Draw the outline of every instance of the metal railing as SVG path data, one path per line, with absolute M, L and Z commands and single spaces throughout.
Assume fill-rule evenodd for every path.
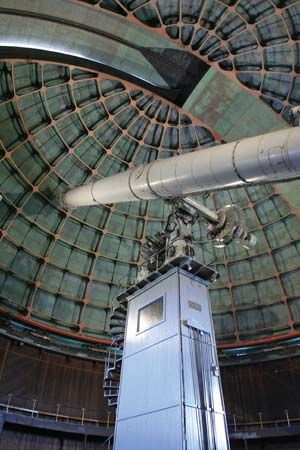
M 295 417 L 291 416 L 288 409 L 283 409 L 281 417 L 272 418 L 266 417 L 262 411 L 250 415 L 254 418 L 248 421 L 243 417 L 234 414 L 227 417 L 228 424 L 228 428 L 230 432 L 235 432 L 250 431 L 256 429 L 260 429 L 261 430 L 271 428 L 288 427 L 292 427 L 296 425 L 300 425 L 300 417 Z M 257 420 L 253 419 L 257 416 Z
M 109 302 L 112 306 L 112 309 L 118 305 L 118 296 L 125 292 L 136 283 L 137 275 L 137 267 L 133 267 L 123 276 L 116 281 L 115 289 L 111 289 L 109 298 Z M 201 264 L 205 267 L 209 267 L 216 271 L 217 267 L 217 259 L 216 254 L 209 250 L 201 247 L 202 259 Z M 160 254 L 167 255 L 176 242 L 181 240 L 181 238 L 177 238 L 169 245 L 164 247 L 152 256 L 156 259 L 153 263 L 153 271 L 159 271 L 162 266 L 165 264 L 161 262 Z M 148 265 L 146 262 L 141 262 L 138 267 L 144 267 L 147 269 Z M 196 248 L 199 246 L 197 242 L 193 242 Z M 198 259 L 197 255 L 193 259 Z
M 43 418 L 57 422 L 74 423 L 84 426 L 85 425 L 104 426 L 108 428 L 114 425 L 114 418 L 111 417 L 112 413 L 111 411 L 106 411 L 102 418 L 93 418 L 97 416 L 97 411 L 92 409 L 84 408 L 77 408 L 57 403 L 56 405 L 43 402 L 41 402 L 41 407 L 39 407 L 39 401 L 36 397 L 31 399 L 9 393 L 9 394 L 0 393 L 0 411 L 17 413 L 38 418 Z
M 113 442 L 114 434 L 113 434 L 107 438 L 101 445 L 99 448 L 99 450 L 112 450 L 113 446 Z

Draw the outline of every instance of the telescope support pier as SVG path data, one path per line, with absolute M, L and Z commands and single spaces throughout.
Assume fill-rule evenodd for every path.
M 214 333 L 208 291 L 208 282 L 180 268 L 175 267 L 140 289 L 128 298 L 128 310 L 115 433 L 114 450 L 230 450 Z

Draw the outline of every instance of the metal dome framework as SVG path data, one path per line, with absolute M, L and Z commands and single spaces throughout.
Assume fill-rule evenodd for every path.
M 194 126 L 191 119 L 176 108 L 150 94 L 104 75 L 61 65 L 22 62 L 8 63 L 3 62 L 1 66 L 2 89 L 1 96 L 1 191 L 4 198 L 0 205 L 2 212 L 1 254 L 2 266 L 2 301 L 6 306 L 40 322 L 54 321 L 56 326 L 76 333 L 95 336 L 105 333 L 107 314 L 115 285 L 132 283 L 139 255 L 139 244 L 146 233 L 151 233 L 160 226 L 165 207 L 146 204 L 91 208 L 70 212 L 62 211 L 56 198 L 68 187 L 122 171 L 132 164 L 147 162 L 159 157 L 169 156 L 181 149 L 190 150 L 202 145 L 212 145 L 215 141 L 212 132 L 199 124 Z M 153 218 L 145 225 L 145 217 Z
M 151 28 L 154 32 L 180 43 L 181 47 L 197 56 L 232 78 L 236 79 L 240 84 L 269 105 L 275 112 L 281 114 L 287 121 L 290 106 L 300 104 L 300 0 L 201 0 L 197 1 L 171 0 L 75 0 L 79 3 L 86 3 L 97 10 L 100 8 L 125 17 L 129 20 Z
M 96 207 L 65 211 L 58 205 L 57 196 L 67 188 L 121 171 L 132 165 L 217 144 L 214 132 L 169 103 L 131 84 L 100 73 L 66 65 L 45 62 L 1 61 L 0 150 L 0 183 L 3 200 L 0 204 L 1 231 L 0 244 L 0 292 L 2 309 L 33 323 L 47 326 L 78 337 L 97 340 L 106 337 L 110 304 L 118 289 L 133 282 L 139 256 L 139 246 L 145 236 L 161 229 L 169 208 L 159 201 Z M 208 207 L 218 208 L 227 203 L 237 203 L 243 207 L 250 227 L 258 238 L 258 246 L 249 252 L 233 244 L 223 249 L 215 249 L 207 241 L 205 228 L 200 221 L 194 230 L 197 247 L 197 258 L 216 265 L 221 277 L 210 291 L 219 346 L 240 346 L 266 339 L 298 335 L 300 323 L 300 223 L 299 212 L 293 209 L 276 186 L 257 187 L 215 193 L 203 200 Z

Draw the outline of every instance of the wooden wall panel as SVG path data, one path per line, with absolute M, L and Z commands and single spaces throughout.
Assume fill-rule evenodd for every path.
M 98 442 L 100 441 L 93 441 L 87 440 L 85 449 L 83 442 L 77 439 L 64 439 L 62 443 L 62 446 L 60 450 L 99 450 L 101 445 L 102 444 Z
M 57 438 L 52 435 L 31 433 L 24 431 L 19 431 L 12 429 L 4 429 L 0 437 L 0 450 L 62 450 L 61 443 L 61 439 Z
M 62 405 L 61 413 L 72 416 L 80 416 L 82 408 L 86 408 L 86 417 L 94 419 L 107 419 L 107 410 L 102 391 L 103 369 L 104 364 L 56 354 L 25 345 L 21 346 L 16 342 L 0 338 L 0 401 L 5 402 L 8 394 L 13 394 L 12 403 L 22 406 L 31 407 L 34 399 L 38 399 L 38 409 L 44 411 L 55 412 L 58 403 Z
M 12 427 L 5 427 L 0 437 L 0 450 L 99 450 L 101 443 L 99 440 L 94 440 L 87 438 L 86 444 L 84 442 L 84 438 L 69 438 L 64 436 L 56 437 L 53 433 L 29 431 L 25 429 L 21 430 L 20 428 L 16 429 Z
M 6 402 L 8 393 L 23 397 L 20 399 L 14 398 L 13 403 L 31 408 L 33 398 L 38 399 L 40 410 L 55 412 L 57 403 L 62 405 L 61 412 L 67 415 L 81 416 L 81 408 L 87 408 L 86 414 L 87 418 L 106 419 L 108 410 L 104 401 L 102 388 L 103 376 L 103 364 L 47 352 L 30 346 L 21 346 L 16 342 L 0 338 L 0 401 Z M 230 422 L 233 414 L 237 414 L 239 421 L 249 421 L 258 420 L 258 412 L 262 412 L 264 420 L 284 418 L 284 410 L 287 409 L 291 418 L 300 417 L 300 357 L 242 366 L 221 367 L 221 372 L 226 408 Z
M 287 408 L 290 418 L 300 418 L 300 357 L 241 366 L 222 367 L 221 373 L 225 400 L 227 412 L 231 415 L 235 414 L 245 421 L 259 420 L 258 412 L 262 412 L 264 420 L 281 419 L 285 417 L 285 410 Z

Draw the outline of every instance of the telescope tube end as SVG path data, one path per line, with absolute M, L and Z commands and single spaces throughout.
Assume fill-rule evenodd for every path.
M 66 191 L 65 193 L 61 193 L 59 196 L 59 203 L 61 207 L 65 210 L 72 210 L 75 208 L 73 207 L 67 203 L 66 198 Z

